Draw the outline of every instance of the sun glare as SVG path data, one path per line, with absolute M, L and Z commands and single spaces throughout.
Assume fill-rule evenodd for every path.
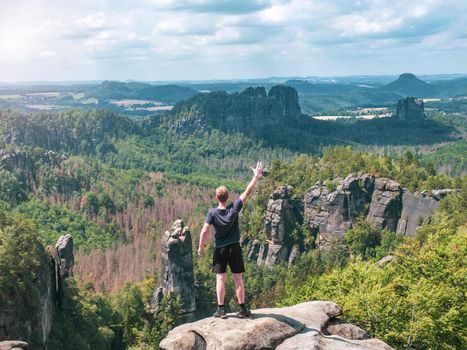
M 6 28 L 0 28 L 0 43 L 1 41 L 0 50 L 1 55 L 5 60 L 5 58 L 14 59 L 19 59 L 24 58 L 27 53 L 31 51 L 31 42 L 29 36 L 27 32 L 18 28 L 13 28 L 10 27 Z

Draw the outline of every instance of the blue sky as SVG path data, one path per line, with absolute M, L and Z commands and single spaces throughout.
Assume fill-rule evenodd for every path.
M 411 1 L 281 0 L 211 0 L 135 0 L 131 1 L 99 0 L 0 0 L 0 81 L 75 80 L 109 79 L 162 80 L 255 78 L 273 76 L 343 75 L 417 73 L 467 73 L 467 1 L 433 0 Z

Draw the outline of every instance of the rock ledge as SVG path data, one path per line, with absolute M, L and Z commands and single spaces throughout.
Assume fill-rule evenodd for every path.
M 184 324 L 173 329 L 160 344 L 160 349 L 169 350 L 179 350 L 192 349 L 201 350 L 268 349 L 288 350 L 295 349 L 333 350 L 348 349 L 388 350 L 393 349 L 382 341 L 375 339 L 366 339 L 361 335 L 364 331 L 355 326 L 342 322 L 333 322 L 333 327 L 328 327 L 329 323 L 342 313 L 341 308 L 335 303 L 324 301 L 312 301 L 290 307 L 258 309 L 252 311 L 252 317 L 248 319 L 239 319 L 233 314 L 229 314 L 227 319 L 207 318 L 191 323 Z M 349 329 L 352 327 L 361 331 L 342 331 L 343 328 Z M 336 334 L 338 333 L 355 339 L 347 339 Z

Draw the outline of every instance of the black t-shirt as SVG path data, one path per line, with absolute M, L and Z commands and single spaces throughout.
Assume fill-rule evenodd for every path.
M 239 198 L 230 204 L 224 209 L 216 208 L 211 208 L 208 213 L 206 219 L 206 223 L 214 225 L 215 232 L 214 237 L 215 247 L 222 247 L 240 241 L 240 233 L 238 219 L 238 215 L 243 206 L 243 201 Z

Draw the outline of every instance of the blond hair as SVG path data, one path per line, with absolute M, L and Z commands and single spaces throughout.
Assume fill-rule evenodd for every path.
M 216 198 L 217 198 L 219 202 L 223 203 L 227 201 L 228 197 L 228 190 L 226 186 L 221 186 L 216 189 Z

